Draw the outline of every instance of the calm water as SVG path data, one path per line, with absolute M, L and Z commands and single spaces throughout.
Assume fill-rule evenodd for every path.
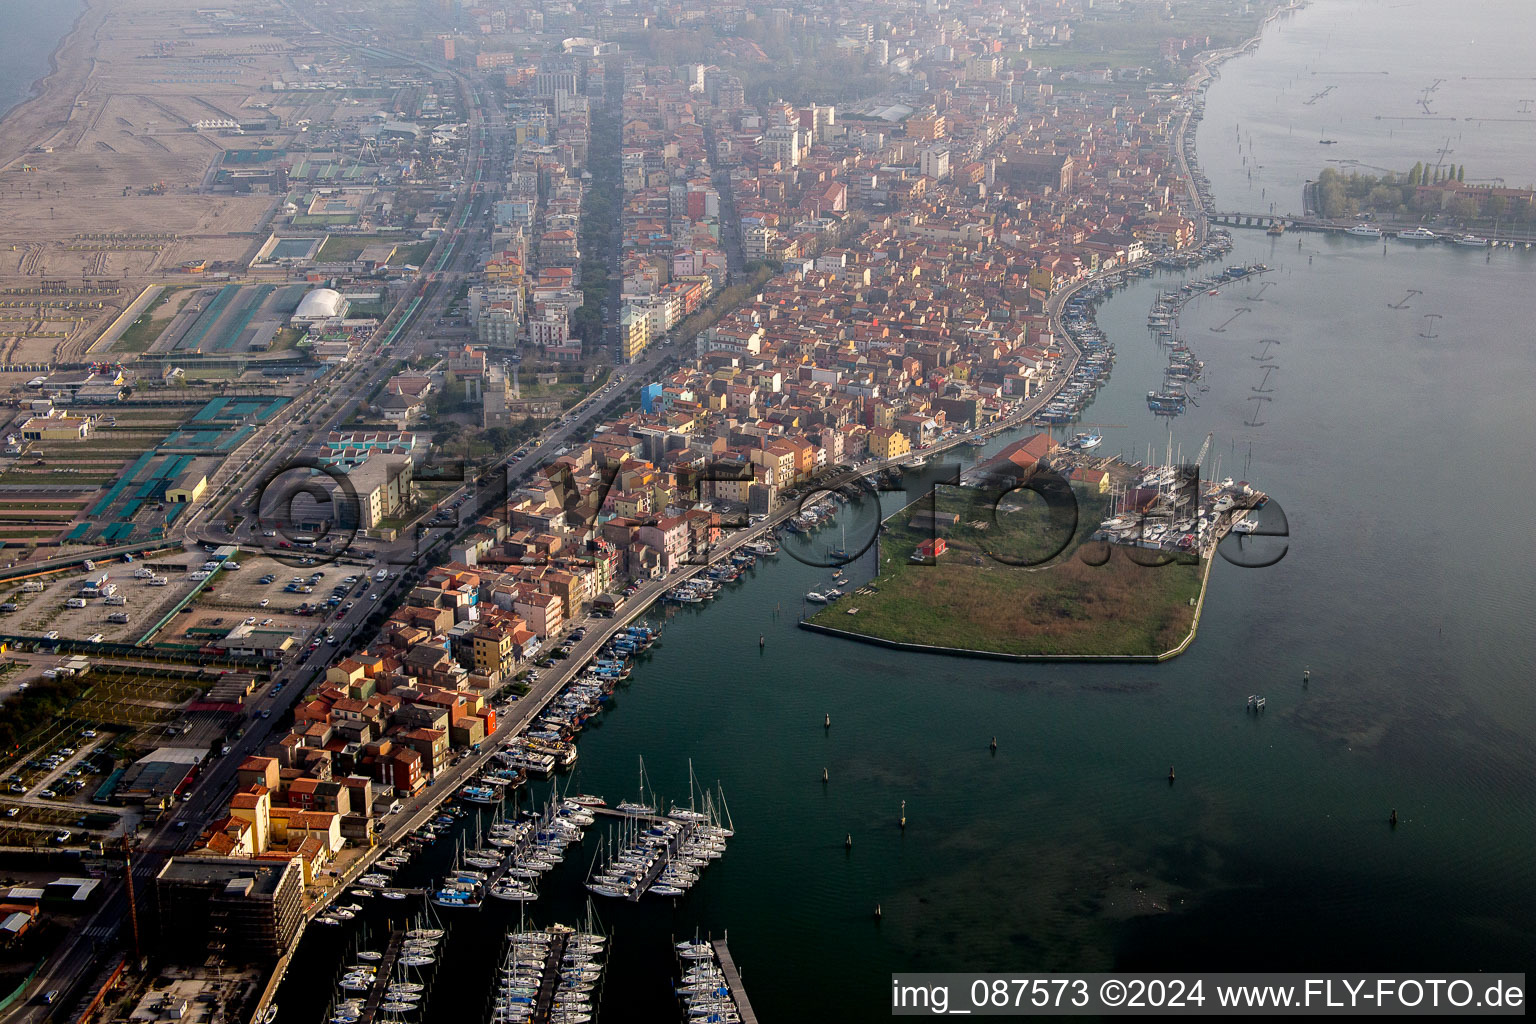
M 73 0 L 50 2 L 46 0 L 0 0 L 0 115 L 28 98 L 33 83 L 48 72 L 48 59 L 80 13 L 81 5 Z
M 1463 5 L 1423 0 L 1318 0 L 1298 13 L 1271 24 L 1257 52 L 1223 68 L 1223 81 L 1212 86 L 1199 139 L 1202 161 L 1215 173 L 1230 154 L 1233 167 L 1225 179 L 1213 177 L 1219 208 L 1256 212 L 1301 212 L 1301 186 L 1326 166 L 1378 176 L 1388 169 L 1403 175 L 1417 162 L 1467 164 L 1465 181 L 1526 187 L 1536 180 L 1536 75 L 1529 58 L 1529 40 L 1536 36 L 1536 7 L 1522 0 L 1483 0 Z M 1317 144 L 1324 137 L 1337 141 L 1333 146 Z
M 1208 365 L 1210 389 L 1173 429 L 1186 456 L 1212 431 L 1221 475 L 1247 478 L 1276 497 L 1293 535 L 1286 559 L 1262 571 L 1218 565 L 1197 644 L 1166 666 L 1016 665 L 898 654 L 803 632 L 794 627 L 804 591 L 826 585 L 829 573 L 781 557 L 707 607 L 668 614 L 664 639 L 582 741 L 576 788 L 617 800 L 634 795 L 639 755 L 661 796 L 686 801 L 689 758 L 704 782 L 723 786 L 739 835 L 680 905 L 599 903 L 598 911 L 616 935 L 607 1006 L 630 1014 L 669 1011 L 670 941 L 702 930 L 728 934 L 754 1004 L 765 1021 L 883 1017 L 889 973 L 908 969 L 1525 969 L 1535 951 L 1536 888 L 1529 850 L 1536 846 L 1532 617 L 1536 607 L 1527 536 L 1536 489 L 1529 453 L 1536 417 L 1526 397 L 1536 364 L 1525 329 L 1535 260 L 1527 254 L 1377 244 L 1240 231 L 1232 261 L 1266 261 L 1275 271 L 1187 306 L 1180 332 Z M 1273 103 L 1274 75 L 1337 59 L 1348 38 L 1428 83 L 1469 61 L 1519 74 L 1524 62 L 1448 48 L 1431 5 L 1321 3 L 1274 31 L 1256 56 L 1230 63 L 1212 93 L 1201 147 L 1220 202 L 1247 185 L 1226 109 L 1254 111 Z M 1099 320 L 1119 346 L 1114 377 L 1088 415 L 1108 435 L 1104 451 L 1163 452 L 1168 426 L 1144 408 L 1164 361 L 1143 325 L 1154 295 L 1186 275 L 1141 280 L 1104 304 Z M 500 931 L 517 913 L 502 905 L 476 914 L 441 912 L 454 927 L 427 1020 L 480 1012 Z M 286 1008 L 324 1004 L 339 941 L 361 929 L 314 929 L 278 1000 Z M 572 920 L 582 907 L 580 884 L 603 830 L 595 827 L 534 905 L 535 921 Z M 1261 165 L 1313 168 L 1316 145 L 1245 115 Z M 1530 145 L 1489 141 L 1480 159 L 1512 176 L 1533 165 Z M 1365 128 L 1334 156 L 1395 161 Z M 1370 41 L 1366 25 L 1388 13 L 1397 20 L 1390 43 Z M 1354 109 L 1337 100 L 1346 123 L 1368 124 L 1378 98 Z M 1249 693 L 1269 698 L 1262 720 L 1243 713 Z M 1250 399 L 1270 364 L 1266 403 Z

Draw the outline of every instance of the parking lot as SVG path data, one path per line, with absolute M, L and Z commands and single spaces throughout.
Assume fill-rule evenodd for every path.
M 175 628 L 183 632 L 194 624 L 199 627 L 221 626 L 231 628 L 243 624 L 272 629 L 288 628 L 300 639 L 359 604 L 376 600 L 378 579 L 359 566 L 332 564 L 295 568 L 262 556 L 243 560 L 238 580 L 226 573 L 194 601 L 193 608 Z
M 81 568 L 8 584 L 0 589 L 0 631 L 26 633 L 51 639 L 60 637 L 134 643 L 197 585 L 196 575 L 202 563 L 195 554 L 187 553 L 146 563 L 105 562 L 90 570 Z M 92 582 L 101 584 L 92 590 L 85 585 Z

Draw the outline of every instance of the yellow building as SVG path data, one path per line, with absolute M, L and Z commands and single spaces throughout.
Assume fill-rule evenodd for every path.
M 881 428 L 870 431 L 869 444 L 869 451 L 880 459 L 890 459 L 909 453 L 911 449 L 907 437 L 899 431 Z
M 83 440 L 90 436 L 94 421 L 92 417 L 68 415 L 53 409 L 48 415 L 31 417 L 21 425 L 21 434 L 24 440 L 33 441 L 52 441 Z
M 195 464 L 183 473 L 165 490 L 165 500 L 169 503 L 193 503 L 201 499 L 208 487 L 207 478 L 202 468 Z
M 512 629 L 504 623 L 485 622 L 477 625 L 471 634 L 473 663 L 477 673 L 488 675 L 501 670 L 510 664 L 513 651 Z
M 619 334 L 621 362 L 628 363 L 635 361 L 650 344 L 649 317 L 643 312 L 626 308 L 621 317 Z

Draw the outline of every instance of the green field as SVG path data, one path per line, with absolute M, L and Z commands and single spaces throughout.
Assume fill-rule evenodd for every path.
M 408 265 L 420 267 L 429 257 L 435 244 L 434 240 L 426 240 L 410 245 L 402 245 L 392 256 L 390 264 L 394 266 Z
M 145 310 L 133 324 L 129 326 L 112 346 L 110 351 L 132 353 L 144 352 L 165 329 L 174 317 L 175 313 L 171 312 L 162 317 L 155 317 L 156 311 L 181 292 L 187 290 L 187 286 L 165 288 Z
M 376 244 L 400 245 L 405 240 L 398 236 L 360 235 L 330 235 L 322 246 L 316 257 L 316 262 L 345 262 L 357 259 L 367 247 Z M 400 262 L 398 252 L 393 262 Z M 329 218 L 330 222 L 335 223 L 335 218 Z
M 1078 510 L 1075 525 L 1068 513 L 1051 510 L 1031 492 L 1015 491 L 1001 497 L 971 488 L 940 487 L 931 497 L 910 505 L 889 519 L 880 543 L 881 572 L 866 588 L 848 594 L 811 617 L 810 623 L 887 641 L 1020 656 L 1093 657 L 1155 657 L 1178 647 L 1191 631 L 1203 566 L 1191 556 L 1158 568 L 1135 563 L 1126 549 L 1087 542 L 1106 512 L 1106 498 L 1075 489 Z M 913 523 L 914 517 L 930 511 L 960 516 L 959 525 L 937 530 L 949 547 L 936 563 L 918 564 L 909 561 L 919 543 L 934 536 L 934 526 Z M 1150 562 L 1152 552 L 1136 551 L 1137 557 Z M 1091 565 L 1107 554 L 1107 563 Z

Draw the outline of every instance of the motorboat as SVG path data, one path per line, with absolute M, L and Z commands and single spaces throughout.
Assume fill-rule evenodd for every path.
M 1469 234 L 1458 236 L 1455 240 L 1455 244 L 1463 246 L 1484 248 L 1489 245 L 1488 239 Z
M 1375 226 L 1363 223 L 1359 223 L 1345 229 L 1345 233 L 1356 237 L 1375 238 L 1381 238 L 1382 234 L 1381 230 Z
M 1069 446 L 1080 451 L 1090 450 L 1100 445 L 1104 439 L 1098 431 L 1089 433 L 1079 433 L 1075 435 Z
M 1410 230 L 1396 232 L 1396 239 L 1404 241 L 1436 241 L 1440 237 L 1426 228 L 1421 226 Z

